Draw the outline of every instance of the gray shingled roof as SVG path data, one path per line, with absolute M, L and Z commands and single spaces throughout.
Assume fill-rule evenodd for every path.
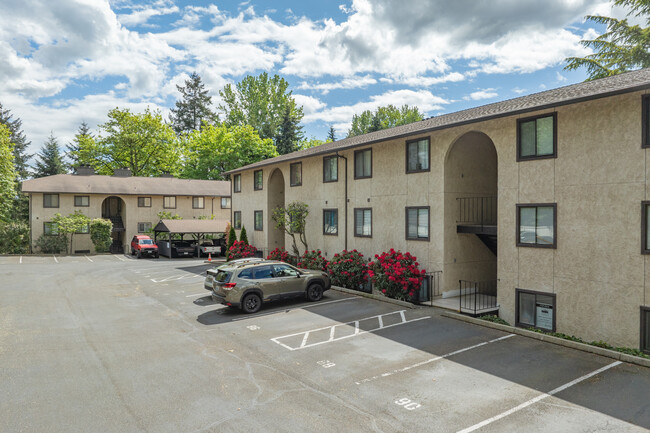
M 35 179 L 27 180 L 22 183 L 22 192 L 97 194 L 128 195 L 151 195 L 220 196 L 230 197 L 230 181 L 220 181 L 185 179 L 181 179 L 170 177 L 122 177 L 99 175 L 81 175 L 61 174 Z
M 409 124 L 328 143 L 312 148 L 303 150 L 261 161 L 226 172 L 230 174 L 263 166 L 329 153 L 371 144 L 377 142 L 425 133 L 436 130 L 502 117 L 555 107 L 618 94 L 631 92 L 650 88 L 650 68 L 639 70 L 597 80 L 570 85 L 563 87 L 465 110 L 435 117 Z
M 198 220 L 200 219 L 177 220 L 163 219 L 155 226 L 154 231 L 158 232 L 181 233 L 220 233 L 224 232 L 229 221 L 225 220 L 214 219 Z

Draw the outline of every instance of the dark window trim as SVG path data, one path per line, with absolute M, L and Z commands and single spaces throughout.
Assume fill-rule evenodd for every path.
M 140 225 L 143 224 L 149 224 L 150 229 L 153 228 L 153 224 L 150 222 L 138 222 L 137 225 L 138 233 L 146 233 L 147 231 L 146 229 L 141 231 L 140 229 Z
M 60 206 L 60 199 L 59 194 L 45 193 L 43 195 L 43 208 L 59 208 Z M 46 205 L 45 201 L 45 197 L 47 196 L 56 196 L 57 198 L 57 204 L 56 206 Z
M 228 200 L 232 200 L 231 199 L 230 197 L 221 197 L 220 203 L 221 209 L 230 209 L 232 206 L 232 202 L 230 202 L 230 206 L 223 207 L 223 201 L 224 199 Z
M 640 343 L 639 347 L 641 351 L 647 354 L 650 354 L 650 346 L 645 348 L 644 347 L 644 342 L 645 338 L 644 332 L 646 328 L 644 321 L 644 319 L 650 320 L 650 306 L 640 306 Z
M 371 238 L 372 238 L 373 228 L 373 223 L 372 208 L 370 207 L 366 207 L 364 208 L 355 208 L 353 209 L 354 215 L 354 237 Z M 369 235 L 364 235 L 358 234 L 356 230 L 357 226 L 357 211 L 364 211 L 366 210 L 370 210 L 370 230 L 371 234 Z
M 151 207 L 152 205 L 152 200 L 151 196 L 139 196 L 137 200 L 138 200 L 138 207 L 143 207 L 146 208 Z M 140 199 L 146 199 L 148 198 L 149 200 L 149 205 L 146 205 L 146 200 L 143 200 L 143 205 L 141 206 L 140 203 Z
M 290 179 L 290 185 L 291 187 L 302 186 L 302 162 L 298 162 L 290 164 L 290 171 L 289 175 Z M 294 165 L 295 166 L 299 166 L 300 174 L 300 182 L 298 183 L 293 183 L 293 178 L 292 174 Z
M 407 140 L 405 144 L 405 173 L 408 174 L 415 173 L 430 172 L 431 168 L 431 141 L 429 136 L 425 136 L 427 137 L 422 137 L 414 139 Z M 427 140 L 427 147 L 428 169 L 413 170 L 409 170 L 408 167 L 409 160 L 408 156 L 408 152 L 409 144 L 414 142 L 418 142 L 422 140 Z
M 519 322 L 519 294 L 522 293 L 537 295 L 549 296 L 553 298 L 553 321 L 552 328 L 551 332 L 556 332 L 557 308 L 557 298 L 555 293 L 551 293 L 531 290 L 525 289 L 515 288 L 515 326 L 523 328 L 531 328 L 530 324 L 524 324 Z M 539 328 L 534 326 L 533 328 L 542 330 L 547 331 L 547 329 Z
M 241 229 L 241 211 L 233 211 L 233 227 L 238 230 Z M 237 221 L 239 221 L 239 223 L 237 226 Z M 238 216 L 239 218 L 236 217 Z
M 353 162 L 354 166 L 354 179 L 363 179 L 372 178 L 373 168 L 372 147 L 371 147 L 363 149 L 357 150 L 354 153 L 354 158 Z M 358 154 L 368 151 L 369 151 L 371 156 L 370 159 L 370 174 L 367 176 L 358 176 L 356 166 L 357 154 Z
M 430 211 L 430 206 L 406 206 L 405 209 L 405 240 L 422 241 L 430 241 L 431 216 Z M 428 213 L 428 235 L 426 238 L 422 237 L 408 237 L 408 211 L 411 209 L 427 209 Z
M 89 195 L 75 195 L 73 200 L 74 206 L 75 207 L 89 207 Z M 86 197 L 88 200 L 88 204 L 84 205 L 83 204 L 77 205 L 76 201 L 78 197 L 81 198 Z
M 176 196 L 163 196 L 163 208 L 166 209 L 176 209 L 177 205 L 177 200 Z M 165 205 L 165 200 L 166 198 L 170 198 L 173 197 L 174 199 L 174 205 L 173 207 Z
M 254 230 L 257 231 L 263 231 L 264 224 L 263 223 L 263 210 L 254 210 Z M 258 213 L 260 213 L 262 222 L 261 228 L 257 228 L 257 217 L 256 217 Z
M 517 119 L 517 151 L 516 162 L 543 159 L 548 159 L 557 158 L 557 112 L 553 112 L 524 118 Z M 553 117 L 553 154 L 547 155 L 521 156 L 521 131 L 520 124 L 526 122 L 535 120 L 546 117 Z
M 338 182 L 338 161 L 339 157 L 335 155 L 330 155 L 328 156 L 324 156 L 323 159 L 323 183 L 333 183 Z M 336 159 L 337 175 L 335 180 L 326 180 L 325 177 L 325 171 L 326 161 L 331 159 Z
M 192 208 L 195 209 L 204 209 L 205 207 L 205 197 L 195 196 L 196 197 L 192 197 Z M 199 199 L 202 198 L 203 200 L 202 205 L 199 207 L 195 207 L 194 204 L 195 199 Z
M 647 234 L 647 230 L 646 211 L 646 207 L 650 205 L 650 201 L 642 201 L 641 212 L 641 254 L 650 254 L 650 245 L 646 245 Z
M 542 248 L 547 249 L 557 249 L 557 203 L 533 203 L 529 204 L 516 204 L 516 246 L 519 247 Z M 520 241 L 520 208 L 530 208 L 533 207 L 553 207 L 553 244 L 546 245 L 540 244 L 534 243 L 536 244 L 522 243 Z
M 232 181 L 233 191 L 235 193 L 240 193 L 241 191 L 241 174 L 235 174 L 233 177 L 233 183 Z M 238 180 L 239 182 L 236 181 Z
M 339 222 L 338 215 L 338 208 L 324 208 L 323 211 L 323 222 L 322 227 L 323 235 L 328 236 L 338 236 L 338 227 L 339 229 L 338 220 Z M 336 233 L 327 233 L 325 230 L 325 212 L 332 212 L 332 211 L 336 212 L 337 220 L 337 222 Z
M 259 170 L 255 170 L 253 173 L 253 181 L 254 191 L 258 191 L 263 190 L 263 170 L 261 169 Z M 261 178 L 259 187 L 258 187 L 256 178 L 258 173 L 259 173 Z
M 650 131 L 648 131 L 648 116 L 650 116 L 650 94 L 648 95 L 643 95 L 641 109 L 641 129 L 642 133 L 641 137 L 641 149 L 650 147 Z

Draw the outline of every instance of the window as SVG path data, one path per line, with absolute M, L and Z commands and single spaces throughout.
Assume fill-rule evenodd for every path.
M 302 165 L 299 161 L 299 163 L 294 163 L 290 165 L 290 186 L 301 186 L 302 184 Z
M 297 270 L 287 265 L 281 264 L 272 265 L 274 273 L 275 278 L 282 277 L 292 277 L 294 278 L 301 274 Z
M 266 279 L 273 278 L 273 269 L 271 265 L 265 265 L 267 266 L 262 266 L 254 268 L 253 277 L 253 279 Z
M 323 182 L 338 182 L 338 156 L 329 156 L 323 158 Z
M 354 179 L 368 178 L 372 177 L 372 149 L 366 149 L 364 150 L 355 151 L 354 156 L 355 166 Z
M 192 200 L 192 208 L 195 209 L 203 209 L 204 207 L 204 197 L 193 197 Z
M 255 211 L 254 212 L 254 230 L 259 231 L 263 230 L 263 211 L 261 210 L 257 210 Z
M 555 332 L 556 326 L 556 306 L 555 308 L 556 295 L 554 294 L 518 289 L 516 289 L 516 326 L 521 327 L 532 327 L 548 331 Z
M 138 207 L 151 207 L 151 197 L 138 197 Z
M 364 208 L 362 209 L 354 209 L 355 229 L 354 235 L 357 237 L 372 237 L 372 208 Z
M 138 233 L 145 233 L 151 230 L 152 226 L 152 223 L 150 222 L 138 222 Z
M 237 174 L 233 176 L 233 192 L 237 193 L 241 192 L 241 174 Z
M 406 207 L 406 239 L 411 240 L 429 240 L 429 207 Z
M 58 231 L 58 227 L 56 223 L 52 222 L 44 222 L 43 224 L 44 230 L 43 230 L 45 235 L 50 235 L 54 236 L 59 234 Z
M 59 206 L 59 195 L 57 194 L 43 194 L 43 207 L 46 208 L 58 208 Z
M 557 209 L 556 204 L 527 204 L 525 205 L 517 205 L 517 246 L 541 247 L 546 248 L 556 248 L 556 211 Z
M 430 163 L 430 142 L 429 138 L 424 138 L 422 139 L 412 140 L 406 142 L 406 172 L 409 173 L 429 171 Z
M 77 207 L 88 207 L 89 205 L 89 196 L 74 196 L 74 206 Z
M 230 209 L 231 207 L 231 198 L 227 197 L 222 197 L 221 200 L 221 208 L 224 209 Z
M 163 199 L 163 206 L 164 208 L 168 208 L 175 209 L 176 207 L 176 197 L 174 196 L 164 196 Z
M 323 235 L 338 235 L 338 209 L 323 209 Z
M 550 158 L 556 157 L 556 149 L 557 133 L 556 122 L 556 113 L 531 118 L 519 119 L 517 122 L 518 127 L 517 132 L 518 145 L 517 150 L 517 161 L 533 159 Z
M 256 170 L 258 171 L 254 171 L 254 190 L 262 190 L 263 188 L 263 170 Z
M 79 231 L 76 231 L 75 234 L 88 234 L 89 232 L 89 224 L 85 224 L 84 226 L 79 229 Z
M 241 229 L 241 211 L 234 211 L 233 214 L 233 227 L 236 229 Z
M 642 100 L 642 141 L 642 147 L 650 147 L 650 95 L 645 95 Z
M 650 354 L 650 307 L 641 306 L 641 316 L 640 349 L 647 354 Z

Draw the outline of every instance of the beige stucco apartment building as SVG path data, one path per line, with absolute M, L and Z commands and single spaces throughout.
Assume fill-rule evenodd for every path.
M 53 229 L 51 219 L 58 213 L 65 216 L 79 211 L 91 218 L 104 218 L 111 219 L 113 223 L 113 239 L 112 252 L 128 252 L 128 246 L 133 236 L 147 232 L 159 222 L 159 212 L 168 212 L 172 215 L 178 215 L 184 219 L 189 219 L 212 216 L 216 219 L 230 221 L 230 182 L 220 181 L 180 179 L 169 176 L 157 177 L 132 177 L 129 170 L 117 170 L 113 176 L 96 175 L 91 169 L 81 167 L 76 174 L 62 174 L 24 181 L 22 185 L 22 192 L 29 195 L 29 215 L 32 246 L 43 233 L 50 233 Z M 93 252 L 94 248 L 87 231 L 73 235 L 72 252 Z
M 296 200 L 309 204 L 307 235 L 310 248 L 319 248 L 330 258 L 345 248 L 359 250 L 368 257 L 392 248 L 413 252 L 428 272 L 442 271 L 438 290 L 445 299 L 463 293 L 493 300 L 501 318 L 519 326 L 531 326 L 630 347 L 650 348 L 650 229 L 650 210 L 648 148 L 650 144 L 650 68 L 600 80 L 573 85 L 429 119 L 420 122 L 350 138 L 266 160 L 231 171 L 233 224 L 246 226 L 251 244 L 268 251 L 280 246 L 290 249 L 290 239 L 272 226 L 271 210 Z

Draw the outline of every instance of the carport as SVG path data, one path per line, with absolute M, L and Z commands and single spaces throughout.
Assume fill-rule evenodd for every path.
M 163 219 L 154 227 L 154 243 L 157 243 L 160 234 L 161 240 L 167 240 L 169 246 L 172 240 L 172 235 L 179 235 L 182 241 L 185 235 L 192 235 L 194 241 L 195 239 L 199 244 L 201 240 L 206 239 L 206 235 L 213 235 L 221 233 L 225 233 L 226 227 L 229 222 L 228 220 L 212 219 L 207 219 L 201 220 L 197 219 L 185 220 L 179 220 Z M 200 249 L 198 253 L 200 257 Z

